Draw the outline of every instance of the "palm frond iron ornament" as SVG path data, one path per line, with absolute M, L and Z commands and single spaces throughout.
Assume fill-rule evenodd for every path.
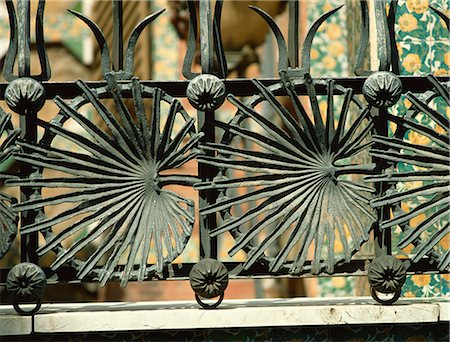
M 275 272 L 287 268 L 290 273 L 297 274 L 309 269 L 312 274 L 323 272 L 332 273 L 336 264 L 350 261 L 351 257 L 369 237 L 369 232 L 376 219 L 368 203 L 374 190 L 352 176 L 374 172 L 374 164 L 364 162 L 361 157 L 371 144 L 368 138 L 373 127 L 373 123 L 369 112 L 353 94 L 353 90 L 335 86 L 332 81 L 316 85 L 307 72 L 302 78 L 291 79 L 286 73 L 282 73 L 282 83 L 267 87 L 257 80 L 253 81 L 259 93 L 244 103 L 231 94 L 227 99 L 239 109 L 229 124 L 215 123 L 225 131 L 221 143 L 207 143 L 200 146 L 200 149 L 217 151 L 218 157 L 198 156 L 199 162 L 219 167 L 221 172 L 213 181 L 197 184 L 196 189 L 214 189 L 222 192 L 215 204 L 202 209 L 200 213 L 221 212 L 224 220 L 218 227 L 210 232 L 213 237 L 230 231 L 235 239 L 235 244 L 228 254 L 233 255 L 244 249 L 249 255 L 243 266 L 247 269 L 264 258 L 269 264 L 269 270 Z M 325 121 L 321 115 L 315 90 L 317 86 L 326 87 L 328 108 Z M 265 102 L 279 118 L 280 125 L 268 120 L 254 107 Z M 295 87 L 301 84 L 306 86 L 313 119 L 308 114 L 308 108 L 298 98 Z M 273 95 L 281 91 L 288 96 L 290 105 L 295 109 L 293 114 Z M 275 256 L 269 257 L 266 252 L 280 241 L 282 236 L 287 233 L 286 242 Z M 335 126 L 335 98 L 338 94 L 344 98 L 338 121 Z M 335 249 L 335 240 L 340 241 L 344 247 L 344 256 L 339 256 Z M 307 267 L 308 250 L 314 244 L 314 255 L 311 265 Z M 227 169 L 245 173 L 242 177 L 227 176 Z M 359 114 L 350 124 L 350 108 Z M 234 195 L 229 194 L 232 189 L 239 189 L 239 193 Z M 292 262 L 287 259 L 292 253 L 296 254 Z M 239 209 L 243 213 L 237 216 L 232 214 Z M 244 147 L 252 145 L 257 147 L 251 150 Z
M 173 173 L 179 168 L 197 156 L 198 150 L 194 147 L 203 134 L 195 132 L 194 119 L 188 116 L 178 101 L 157 88 L 151 88 L 143 85 L 134 77 L 130 83 L 117 84 L 114 74 L 107 74 L 107 87 L 91 88 L 82 81 L 77 82 L 83 94 L 68 103 L 57 97 L 54 101 L 61 110 L 50 123 L 39 121 L 39 125 L 45 129 L 45 134 L 39 144 L 31 144 L 23 141 L 19 142 L 21 152 L 15 154 L 16 160 L 30 164 L 39 169 L 39 175 L 24 179 L 10 181 L 10 185 L 15 185 L 45 188 L 70 189 L 70 192 L 47 197 L 30 199 L 13 207 L 17 211 L 49 208 L 64 203 L 75 203 L 72 207 L 50 218 L 44 218 L 21 229 L 22 235 L 40 231 L 45 236 L 45 244 L 38 249 L 39 256 L 54 250 L 57 255 L 50 267 L 56 269 L 65 264 L 71 264 L 76 269 L 78 278 L 98 278 L 102 285 L 112 277 L 119 278 L 123 286 L 131 279 L 143 280 L 153 273 L 162 271 L 164 266 L 181 254 L 191 234 L 194 221 L 194 202 L 166 188 L 171 185 L 191 186 L 197 177 Z M 78 110 L 88 102 L 102 118 L 102 124 L 94 125 Z M 67 148 L 59 148 L 52 146 L 55 136 L 77 146 L 80 152 L 74 152 Z M 122 96 L 123 92 L 132 93 L 135 116 L 129 111 Z M 115 112 L 110 111 L 99 99 L 107 93 L 113 97 Z M 95 243 L 94 251 L 83 261 L 76 258 L 77 253 Z M 143 97 L 150 97 L 153 101 L 151 120 L 147 119 Z M 68 121 L 76 122 L 83 131 L 77 134 L 63 126 Z M 65 173 L 62 177 L 48 178 L 43 174 L 45 168 Z M 88 232 L 66 247 L 62 246 L 64 241 L 84 230 Z M 161 117 L 164 102 L 169 108 L 166 120 L 162 126 Z M 122 258 L 127 259 L 122 270 L 115 271 Z M 150 255 L 154 255 L 156 262 L 152 265 L 147 264 Z M 184 123 L 179 130 L 175 130 L 175 123 L 180 120 Z M 57 225 L 63 225 L 63 230 L 56 232 L 51 228 Z
M 450 230 L 450 224 L 448 219 L 450 214 L 450 123 L 449 119 L 445 114 L 437 110 L 436 106 L 442 109 L 450 105 L 448 88 L 450 83 L 441 83 L 433 76 L 427 76 L 434 88 L 418 96 L 409 92 L 405 97 L 412 103 L 403 117 L 391 115 L 387 117 L 396 127 L 393 137 L 374 136 L 373 140 L 378 146 L 370 151 L 370 155 L 386 160 L 394 168 L 384 174 L 367 177 L 369 182 L 393 184 L 392 188 L 384 196 L 372 200 L 371 205 L 375 208 L 382 206 L 392 206 L 393 217 L 380 223 L 380 229 L 388 229 L 399 225 L 403 231 L 403 236 L 399 244 L 399 248 L 404 248 L 411 244 L 415 246 L 411 261 L 416 262 L 427 256 L 438 263 L 438 267 L 441 271 L 450 269 L 450 250 L 437 251 L 438 243 L 449 238 Z M 416 199 L 421 202 L 408 211 L 403 211 L 401 203 L 406 203 L 412 199 Z M 426 215 L 416 227 L 411 226 L 410 221 L 419 217 Z M 411 132 L 420 138 L 414 142 L 408 141 L 407 137 Z M 409 184 L 408 189 L 394 188 L 397 183 Z M 428 124 L 418 121 L 419 115 L 425 117 Z M 398 169 L 399 164 L 403 164 L 403 170 Z M 432 129 L 433 125 L 441 129 Z
M 18 224 L 18 215 L 10 208 L 13 204 L 17 203 L 17 199 L 3 192 L 0 192 L 0 260 L 8 252 L 17 234 Z M 15 142 L 20 133 L 20 129 L 14 129 L 11 122 L 11 115 L 7 113 L 0 107 L 0 136 L 2 140 L 0 147 L 0 164 L 4 164 L 10 159 L 15 148 Z M 0 174 L 1 178 L 6 180 L 15 177 L 7 174 Z
M 324 14 L 314 23 L 306 36 L 302 51 L 302 68 L 290 68 L 287 47 L 279 28 L 269 15 L 256 7 L 252 7 L 267 23 L 275 35 L 279 53 L 280 82 L 268 87 L 256 79 L 252 81 L 258 93 L 244 102 L 230 94 L 227 99 L 237 108 L 236 116 L 227 124 L 216 122 L 216 126 L 224 130 L 224 134 L 220 143 L 207 143 L 200 146 L 203 150 L 216 152 L 218 157 L 203 155 L 199 156 L 199 162 L 217 167 L 221 171 L 214 180 L 194 185 L 199 190 L 218 190 L 219 195 L 215 203 L 200 209 L 201 214 L 221 213 L 223 221 L 209 233 L 212 237 L 230 232 L 236 241 L 229 254 L 234 255 L 242 249 L 248 254 L 243 266 L 245 270 L 260 262 L 267 264 L 270 272 L 287 271 L 291 274 L 333 272 L 336 265 L 349 262 L 352 256 L 369 237 L 369 233 L 376 218 L 369 204 L 374 189 L 365 185 L 358 176 L 375 172 L 375 165 L 367 158 L 373 122 L 368 109 L 354 95 L 353 90 L 335 85 L 332 80 L 316 82 L 310 76 L 310 51 L 313 38 L 322 23 L 343 6 L 340 6 Z M 316 87 L 326 89 L 327 111 L 323 118 L 320 111 Z M 259 110 L 259 103 L 268 106 L 279 122 L 267 119 Z M 309 103 L 302 102 L 297 91 L 298 87 L 305 87 Z M 287 96 L 289 105 L 282 104 L 277 95 Z M 339 240 L 343 247 L 343 254 L 336 250 Z M 342 106 L 338 109 L 335 100 L 342 97 Z M 280 245 L 275 255 L 270 255 L 270 250 Z M 308 261 L 311 246 L 313 250 L 312 262 Z M 338 110 L 340 119 L 334 121 Z

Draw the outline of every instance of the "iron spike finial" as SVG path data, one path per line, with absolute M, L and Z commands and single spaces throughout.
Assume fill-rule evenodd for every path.
M 100 27 L 92 20 L 79 12 L 72 10 L 68 11 L 80 19 L 90 28 L 96 39 L 101 51 L 101 66 L 103 78 L 109 73 L 115 74 L 116 79 L 130 80 L 133 76 L 134 70 L 134 58 L 137 41 L 144 28 L 146 27 L 166 10 L 164 9 L 160 10 L 146 17 L 135 26 L 130 36 L 124 56 L 123 49 L 123 31 L 122 0 L 118 4 L 113 0 L 113 14 L 114 18 L 113 25 L 114 36 L 113 40 L 112 63 L 111 62 L 111 52 L 109 48 L 104 34 Z
M 118 71 L 123 70 L 124 65 L 123 64 L 123 0 L 117 0 L 112 2 L 113 22 L 113 40 L 112 63 L 112 67 L 114 71 Z
M 310 54 L 312 42 L 321 24 L 332 15 L 342 8 L 344 5 L 339 6 L 324 14 L 320 18 L 315 21 L 309 30 L 303 43 L 303 46 L 301 54 L 301 68 L 298 64 L 298 32 L 292 32 L 294 31 L 298 31 L 298 16 L 295 15 L 295 11 L 298 11 L 298 7 L 290 3 L 289 13 L 290 13 L 289 39 L 287 44 L 280 29 L 277 25 L 274 20 L 269 14 L 257 7 L 253 6 L 248 6 L 253 10 L 259 14 L 266 22 L 268 24 L 274 35 L 277 43 L 279 56 L 278 63 L 279 74 L 286 73 L 297 76 L 308 74 L 310 73 Z
M 20 77 L 28 77 L 40 81 L 46 81 L 50 79 L 51 75 L 51 71 L 46 51 L 43 30 L 43 18 L 45 6 L 45 0 L 39 0 L 36 16 L 36 21 L 35 30 L 37 50 L 40 62 L 41 72 L 39 75 L 31 75 L 30 68 L 30 2 L 27 0 L 17 0 L 17 13 L 12 0 L 7 0 L 6 5 L 8 13 L 10 26 L 10 38 L 9 47 L 6 54 L 3 70 L 3 77 L 8 81 L 12 81 Z M 18 65 L 18 74 L 15 75 L 13 69 L 17 58 Z
M 279 27 L 277 25 L 272 17 L 267 13 L 261 9 L 257 7 L 250 5 L 249 8 L 250 8 L 261 16 L 266 22 L 269 26 L 275 36 L 278 48 L 278 55 L 279 53 L 278 62 L 278 70 L 286 70 L 289 65 L 289 60 L 286 42 Z
M 202 73 L 217 75 L 220 78 L 225 78 L 228 73 L 227 64 L 223 47 L 220 29 L 220 23 L 223 5 L 223 0 L 216 0 L 213 17 L 211 14 L 211 7 L 208 0 L 199 2 L 199 6 L 200 13 L 206 13 L 199 16 L 203 20 L 200 24 L 200 44 L 202 64 Z M 184 58 L 182 73 L 186 79 L 191 80 L 200 74 L 191 71 L 197 45 L 197 9 L 195 1 L 187 1 L 189 16 L 189 31 L 187 43 L 187 51 Z M 217 60 L 217 68 L 216 66 L 214 58 Z
M 354 73 L 358 76 L 365 75 L 369 75 L 377 71 L 390 71 L 396 74 L 400 74 L 399 56 L 395 38 L 395 17 L 398 0 L 391 1 L 389 8 L 388 15 L 386 15 L 386 1 L 376 1 L 374 6 L 377 44 L 377 54 L 379 62 L 378 70 L 365 70 L 363 66 L 369 42 L 369 8 L 366 0 L 360 0 L 362 20 L 361 37 L 354 68 Z

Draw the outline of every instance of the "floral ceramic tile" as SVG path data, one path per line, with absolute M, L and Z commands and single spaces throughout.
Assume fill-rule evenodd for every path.
M 450 71 L 450 42 L 447 38 L 447 40 L 433 41 L 430 45 L 432 46 L 431 51 L 430 57 L 431 63 L 431 72 L 436 76 L 449 76 L 450 74 L 449 69 Z
M 412 74 L 425 76 L 431 72 L 430 49 L 429 45 L 427 43 L 418 41 L 402 41 L 398 43 L 401 68 L 401 74 L 404 75 Z
M 450 296 L 449 289 L 449 279 L 448 275 L 442 275 L 436 274 L 432 275 L 426 274 L 415 274 L 417 275 L 408 276 L 402 290 L 402 296 L 409 298 L 412 297 L 431 297 Z
M 419 40 L 442 39 L 448 38 L 448 33 L 443 22 L 429 7 L 430 5 L 437 9 L 447 13 L 450 13 L 448 9 L 448 0 L 403 0 L 398 2 L 398 5 L 396 19 L 396 26 L 397 40 Z
M 429 33 L 427 25 L 428 18 L 431 14 L 427 12 L 422 12 L 418 13 L 415 11 L 409 12 L 411 11 L 406 10 L 406 5 L 402 6 L 399 6 L 399 12 L 403 13 L 397 16 L 396 30 L 397 34 L 397 40 L 425 40 L 429 38 Z
M 348 68 L 346 30 L 344 25 L 346 18 L 345 6 L 326 20 L 320 27 L 313 41 L 311 52 L 311 72 L 314 77 L 332 77 L 341 76 L 347 73 Z M 343 1 L 336 0 L 330 1 L 321 0 L 314 2 L 308 2 L 308 28 L 323 14 L 343 4 Z
M 437 16 L 437 14 L 432 11 L 430 11 L 431 16 L 430 17 L 431 24 L 433 25 L 430 30 L 430 34 L 433 40 L 449 40 L 449 33 L 447 28 L 443 20 Z M 431 0 L 430 5 L 444 13 L 448 16 L 450 16 L 449 0 Z

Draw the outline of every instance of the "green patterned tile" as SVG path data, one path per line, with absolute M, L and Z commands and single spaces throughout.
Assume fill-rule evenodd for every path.
M 450 40 L 442 40 L 440 41 L 433 41 L 431 44 L 432 48 L 430 58 L 431 56 L 431 71 L 434 75 L 439 76 L 449 76 L 450 64 Z
M 449 281 L 448 275 L 442 275 L 436 274 L 432 275 L 426 274 L 415 274 L 417 275 L 408 276 L 406 281 L 402 289 L 402 296 L 409 298 L 416 297 L 433 297 L 450 296 L 448 291 Z
M 396 28 L 397 40 L 400 41 L 420 40 L 420 41 L 436 39 L 448 39 L 448 32 L 443 21 L 435 13 L 429 9 L 429 5 L 433 6 L 438 9 L 448 14 L 450 13 L 448 9 L 448 0 L 434 0 L 430 1 L 426 0 L 407 0 L 405 1 L 399 1 L 397 10 L 396 21 Z
M 438 17 L 435 13 L 431 11 L 430 21 L 433 26 L 431 30 L 431 35 L 433 39 L 438 40 L 442 39 L 448 41 L 449 37 L 449 33 L 443 20 Z M 430 5 L 439 10 L 443 12 L 448 16 L 450 16 L 449 0 L 431 0 Z
M 406 75 L 414 74 L 415 75 L 426 75 L 431 72 L 431 68 L 429 48 L 424 42 L 408 41 L 401 41 L 398 45 L 399 49 L 399 53 L 401 64 L 401 74 Z
M 430 15 L 420 14 L 414 12 L 410 12 L 406 9 L 406 5 L 398 9 L 401 14 L 396 17 L 397 21 L 396 24 L 397 40 L 400 41 L 421 40 L 425 40 L 429 38 L 429 32 L 426 24 L 422 18 Z
M 331 77 L 342 76 L 342 74 L 347 74 L 348 66 L 346 37 L 347 33 L 344 25 L 346 18 L 345 6 L 336 13 L 327 19 L 320 27 L 313 41 L 311 52 L 311 72 L 314 77 Z M 343 4 L 343 0 L 336 0 L 328 1 L 320 0 L 308 6 L 308 27 L 324 13 Z

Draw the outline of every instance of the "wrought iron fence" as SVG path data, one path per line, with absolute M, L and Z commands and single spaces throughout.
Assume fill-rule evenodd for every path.
M 71 11 L 90 28 L 99 46 L 104 81 L 86 83 L 82 80 L 62 83 L 50 81 L 51 67 L 46 55 L 43 19 L 45 0 L 39 0 L 36 16 L 36 43 L 41 69 L 39 76 L 30 74 L 30 3 L 26 0 L 6 1 L 12 33 L 2 75 L 9 83 L 0 83 L 0 97 L 20 119 L 20 127 L 13 127 L 10 114 L 1 109 L 1 162 L 12 156 L 19 166 L 19 174 L 4 175 L 6 186 L 20 188 L 20 199 L 1 194 L 0 258 L 6 254 L 19 229 L 21 244 L 21 264 L 1 271 L 1 282 L 10 291 L 15 309 L 23 315 L 37 312 L 48 277 L 54 283 L 72 280 L 107 282 L 119 280 L 123 287 L 128 281 L 190 279 L 197 301 L 204 307 L 216 307 L 222 300 L 229 278 L 342 275 L 368 275 L 374 299 L 384 304 L 397 301 L 407 274 L 449 272 L 450 252 L 436 246 L 449 235 L 449 120 L 444 111 L 450 104 L 447 78 L 401 76 L 394 29 L 397 1 L 392 1 L 386 14 L 386 1 L 375 1 L 379 69 L 373 71 L 363 69 L 369 42 L 369 11 L 366 1 L 360 3 L 362 22 L 360 45 L 354 69 L 357 77 L 319 79 L 310 77 L 310 56 L 312 41 L 321 24 L 341 8 L 324 13 L 309 29 L 299 54 L 298 1 L 289 1 L 289 38 L 287 43 L 275 21 L 261 9 L 251 8 L 263 18 L 277 39 L 279 78 L 270 79 L 228 79 L 227 63 L 221 40 L 220 23 L 223 1 L 188 1 L 190 17 L 188 47 L 183 66 L 184 81 L 138 80 L 133 74 L 135 44 L 144 28 L 163 14 L 163 10 L 145 17 L 133 31 L 125 47 L 122 30 L 123 24 L 122 1 L 112 1 L 114 41 L 110 49 L 100 26 L 79 12 Z M 197 263 L 174 263 L 193 234 L 197 209 L 199 213 L 200 259 Z M 244 262 L 220 262 L 217 251 L 219 235 L 234 242 L 229 254 L 245 251 Z M 415 249 L 409 260 L 392 257 L 391 230 L 398 225 L 403 230 L 398 248 L 413 244 Z M 230 122 L 220 121 L 214 113 L 226 100 L 237 109 Z M 43 121 L 37 115 L 46 101 L 52 101 L 60 108 L 51 121 Z M 395 116 L 389 110 L 403 94 L 411 103 L 405 112 Z M 375 258 L 358 258 L 353 255 L 371 240 L 375 247 Z M 411 131 L 428 139 L 425 145 L 406 141 L 405 133 Z M 101 117 L 101 125 L 88 119 L 81 107 L 89 106 Z M 183 194 L 182 187 L 192 187 L 198 192 L 199 206 Z M 201 56 L 201 74 L 193 73 L 192 66 L 197 45 Z M 402 202 L 421 196 L 421 203 L 409 211 L 402 210 Z M 198 162 L 198 175 L 180 172 L 185 164 Z M 50 267 L 39 267 L 39 256 L 54 254 Z M 56 215 L 46 217 L 46 209 L 69 203 Z M 187 98 L 198 113 L 184 109 L 179 98 Z M 435 130 L 415 118 L 420 114 L 434 123 Z M 327 113 L 321 113 L 317 98 L 326 98 Z M 260 111 L 262 102 L 274 113 L 270 119 Z M 418 184 L 405 191 L 395 187 L 400 182 Z M 449 28 L 449 19 L 439 10 L 431 8 Z M 19 304 L 36 303 L 34 310 L 26 313 Z M 426 217 L 414 226 L 409 222 L 425 212 Z M 204 302 L 204 298 L 220 298 L 213 305 Z M 399 163 L 409 165 L 409 172 L 398 169 Z M 88 249 L 88 257 L 78 258 L 79 252 Z M 60 191 L 53 195 L 46 195 L 47 188 Z M 37 127 L 45 132 L 38 141 Z M 335 249 L 336 242 L 343 247 L 342 253 Z

